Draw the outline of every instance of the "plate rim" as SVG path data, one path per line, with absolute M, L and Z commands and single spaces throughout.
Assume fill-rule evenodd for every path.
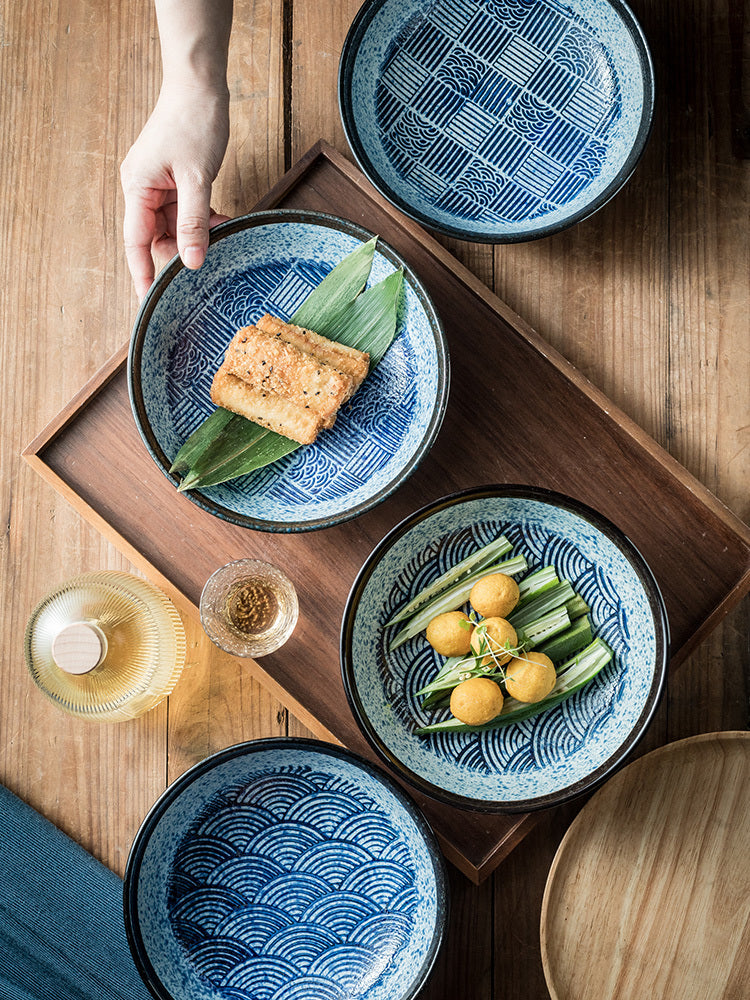
M 358 48 L 373 19 L 382 7 L 392 0 L 364 0 L 349 28 L 341 52 L 337 82 L 337 93 L 340 117 L 347 142 L 358 166 L 379 193 L 408 217 L 439 234 L 480 244 L 501 245 L 535 241 L 561 232 L 585 220 L 600 210 L 621 191 L 633 174 L 644 152 L 653 128 L 656 96 L 656 78 L 653 60 L 644 31 L 628 4 L 621 0 L 596 0 L 613 9 L 631 36 L 637 52 L 644 92 L 641 117 L 631 149 L 614 178 L 593 201 L 565 219 L 528 232 L 514 230 L 501 234 L 491 230 L 471 231 L 438 220 L 412 205 L 391 188 L 372 163 L 359 137 L 352 97 L 352 80 Z
M 358 517 L 386 500 L 414 473 L 434 444 L 443 422 L 450 392 L 451 368 L 447 341 L 442 321 L 421 279 L 389 243 L 360 225 L 338 216 L 306 209 L 264 209 L 235 217 L 212 228 L 209 234 L 209 246 L 226 237 L 265 225 L 295 223 L 317 225 L 322 228 L 353 236 L 365 242 L 377 236 L 376 252 L 381 253 L 395 268 L 402 268 L 426 314 L 434 337 L 437 375 L 437 392 L 426 431 L 418 447 L 401 470 L 377 493 L 351 508 L 329 515 L 286 521 L 239 514 L 198 490 L 188 490 L 183 495 L 193 504 L 224 521 L 240 527 L 280 534 L 300 533 L 333 526 Z M 141 304 L 135 319 L 130 337 L 126 367 L 129 402 L 136 427 L 143 443 L 160 471 L 176 488 L 180 480 L 169 471 L 170 463 L 150 426 L 146 411 L 142 388 L 136 374 L 141 368 L 145 333 L 152 315 L 164 291 L 184 266 L 178 254 L 160 272 Z
M 570 823 L 558 846 L 547 874 L 539 918 L 540 950 L 546 985 L 553 1000 L 564 1000 L 553 981 L 546 945 L 549 933 L 549 916 L 550 898 L 554 888 L 555 878 L 568 853 L 575 838 L 581 829 L 585 828 L 591 804 L 609 794 L 615 794 L 619 784 L 628 780 L 629 772 L 637 774 L 655 760 L 666 758 L 695 746 L 730 743 L 746 744 L 750 752 L 750 732 L 745 730 L 727 730 L 697 734 L 670 742 L 654 749 L 629 763 L 608 784 L 597 791 Z
M 624 532 L 592 507 L 572 497 L 543 487 L 518 484 L 488 484 L 458 491 L 437 499 L 408 515 L 385 535 L 363 563 L 351 587 L 343 612 L 339 646 L 341 676 L 351 711 L 360 730 L 378 756 L 403 779 L 421 792 L 446 804 L 480 813 L 525 813 L 562 804 L 598 787 L 623 764 L 645 733 L 658 705 L 665 685 L 670 649 L 670 628 L 664 600 L 654 575 L 640 551 Z M 473 799 L 441 788 L 412 770 L 391 751 L 368 718 L 360 699 L 353 673 L 352 641 L 355 615 L 363 592 L 380 560 L 394 544 L 414 526 L 439 511 L 476 499 L 504 497 L 535 500 L 557 506 L 581 517 L 616 542 L 626 553 L 644 588 L 655 620 L 656 650 L 654 673 L 646 700 L 638 719 L 625 740 L 593 773 L 558 791 L 531 798 L 510 801 Z
M 131 954 L 144 984 L 157 1000 L 177 1000 L 163 983 L 150 960 L 141 932 L 137 915 L 138 877 L 148 844 L 162 817 L 185 788 L 214 768 L 237 757 L 276 750 L 302 750 L 336 758 L 370 774 L 399 802 L 414 823 L 425 845 L 432 867 L 436 892 L 436 923 L 429 949 L 410 989 L 398 1000 L 413 1000 L 422 988 L 433 970 L 447 932 L 450 904 L 446 865 L 435 834 L 421 811 L 402 788 L 382 768 L 347 748 L 308 737 L 283 736 L 259 738 L 237 743 L 216 752 L 197 762 L 167 786 L 150 808 L 135 834 L 127 859 L 123 880 L 123 912 L 126 935 Z

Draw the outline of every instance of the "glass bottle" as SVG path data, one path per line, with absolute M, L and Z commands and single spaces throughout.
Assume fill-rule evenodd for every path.
M 31 614 L 26 629 L 24 647 L 27 666 L 35 683 L 58 707 L 79 718 L 108 722 L 132 719 L 152 709 L 172 691 L 184 666 L 186 645 L 183 623 L 175 607 L 162 591 L 147 581 L 124 572 L 100 571 L 79 576 L 64 583 L 40 602 Z

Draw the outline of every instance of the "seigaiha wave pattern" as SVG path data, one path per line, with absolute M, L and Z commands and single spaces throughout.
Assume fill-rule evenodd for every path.
M 265 741 L 259 741 L 260 752 L 226 762 L 193 783 L 161 820 L 145 858 L 139 888 L 147 902 L 156 897 L 158 917 L 139 899 L 148 956 L 173 996 L 222 1000 L 390 1000 L 411 983 L 415 987 L 432 955 L 440 918 L 441 889 L 418 822 L 372 773 L 336 751 L 261 749 Z M 154 896 L 142 888 L 154 876 L 161 882 Z M 155 853 L 160 842 L 169 844 L 167 861 Z
M 353 147 L 368 170 L 403 203 L 440 228 L 463 230 L 467 238 L 533 237 L 534 233 L 575 215 L 598 198 L 616 179 L 637 141 L 645 116 L 650 116 L 650 95 L 644 91 L 643 64 L 647 60 L 637 27 L 628 26 L 607 0 L 398 0 L 383 0 L 360 14 L 361 23 L 341 64 L 352 62 L 342 80 L 342 101 Z
M 608 763 L 630 736 L 653 697 L 661 655 L 656 604 L 639 564 L 606 533 L 575 510 L 521 496 L 484 496 L 435 505 L 435 512 L 414 519 L 414 524 L 376 558 L 354 611 L 351 644 L 345 655 L 345 672 L 356 693 L 371 736 L 416 777 L 455 796 L 486 802 L 528 802 L 560 794 Z M 551 564 L 589 604 L 592 627 L 614 650 L 614 660 L 591 683 L 559 706 L 520 723 L 484 733 L 455 733 L 418 737 L 414 728 L 449 716 L 448 710 L 426 713 L 416 692 L 434 677 L 442 661 L 420 635 L 392 651 L 387 648 L 391 633 L 382 626 L 393 614 L 428 583 L 503 532 L 517 553 L 526 556 L 530 571 Z
M 363 241 L 361 235 L 341 228 L 349 225 L 322 216 L 314 222 L 291 220 L 239 229 L 212 244 L 206 265 L 199 272 L 179 271 L 165 288 L 148 323 L 141 353 L 141 389 L 147 424 L 168 466 L 187 437 L 215 409 L 209 397 L 212 378 L 235 331 L 269 312 L 287 320 L 337 263 Z M 447 356 L 439 323 L 415 281 L 407 272 L 395 343 L 337 418 L 333 428 L 322 433 L 316 442 L 257 472 L 199 492 L 220 510 L 263 523 L 275 522 L 278 530 L 308 522 L 334 522 L 350 511 L 395 488 L 406 470 L 417 462 L 439 427 L 447 389 Z M 383 252 L 376 252 L 369 284 L 379 282 L 397 267 Z

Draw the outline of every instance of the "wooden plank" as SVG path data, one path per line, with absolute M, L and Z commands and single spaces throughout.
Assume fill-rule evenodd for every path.
M 670 12 L 669 29 L 684 40 L 668 61 L 668 82 L 675 99 L 668 146 L 670 165 L 669 288 L 671 339 L 666 375 L 668 382 L 668 448 L 743 518 L 750 521 L 750 352 L 750 240 L 750 173 L 747 162 L 737 155 L 736 132 L 739 95 L 736 74 L 750 24 L 749 4 L 689 2 Z M 669 732 L 671 739 L 723 729 L 747 728 L 750 685 L 747 636 L 750 607 L 745 603 L 697 650 L 668 690 Z
M 296 162 L 320 137 L 342 152 L 348 149 L 341 121 L 333 99 L 337 93 L 339 58 L 342 46 L 350 25 L 361 5 L 359 0 L 343 0 L 334 4 L 322 5 L 310 2 L 294 3 L 292 7 L 291 40 L 291 81 L 290 96 L 291 152 L 292 162 Z
M 231 131 L 229 145 L 213 191 L 213 204 L 217 211 L 232 217 L 246 213 L 270 187 L 278 181 L 284 171 L 284 102 L 283 81 L 285 5 L 283 0 L 234 0 L 233 25 L 229 51 L 228 74 Z
M 61 581 L 94 568 L 131 569 L 119 552 L 57 495 L 36 493 L 35 477 L 20 459 L 21 448 L 41 422 L 59 411 L 68 397 L 121 345 L 129 327 L 131 285 L 121 250 L 117 148 L 112 129 L 120 91 L 131 95 L 117 123 L 124 133 L 134 121 L 137 101 L 153 91 L 153 75 L 147 63 L 113 57 L 125 37 L 140 39 L 147 50 L 154 35 L 150 5 L 92 7 L 63 0 L 55 5 L 5 5 L 0 20 L 0 221 L 1 395 L 3 446 L 0 455 L 4 536 L 0 565 L 3 599 L 0 605 L 3 668 L 0 675 L 0 780 L 117 871 L 123 871 L 129 844 L 153 797 L 163 785 L 166 706 L 131 724 L 96 726 L 66 717 L 31 684 L 21 652 L 26 621 L 35 603 Z

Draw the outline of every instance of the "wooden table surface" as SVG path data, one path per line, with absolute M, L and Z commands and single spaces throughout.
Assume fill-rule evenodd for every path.
M 135 830 L 151 804 L 170 781 L 207 754 L 245 738 L 306 732 L 250 675 L 245 666 L 213 647 L 197 626 L 188 621 L 188 667 L 170 700 L 138 721 L 100 727 L 61 714 L 31 685 L 23 660 L 23 629 L 33 605 L 53 586 L 82 571 L 133 567 L 20 459 L 20 451 L 128 338 L 136 306 L 120 238 L 123 208 L 117 168 L 154 103 L 160 79 L 158 39 L 150 3 L 119 0 L 107 5 L 61 0 L 54 4 L 6 2 L 0 10 L 0 200 L 2 355 L 2 571 L 0 695 L 0 780 L 121 875 Z M 750 160 L 748 111 L 750 6 L 740 0 L 688 0 L 680 5 L 638 0 L 631 4 L 649 39 L 657 71 L 658 98 L 654 130 L 644 158 L 627 187 L 599 213 L 566 233 L 526 245 L 493 248 L 443 241 L 466 265 L 747 523 L 750 519 Z M 214 207 L 229 215 L 243 214 L 320 137 L 349 156 L 337 111 L 336 78 L 340 47 L 359 0 L 236 0 L 230 64 L 232 139 L 214 194 Z M 542 1000 L 547 997 L 540 955 L 539 918 L 545 881 L 556 847 L 579 807 L 574 804 L 549 812 L 491 878 L 478 887 L 451 869 L 452 906 L 449 936 L 424 996 Z M 748 728 L 748 601 L 737 607 L 670 678 L 664 700 L 638 752 L 696 733 Z

